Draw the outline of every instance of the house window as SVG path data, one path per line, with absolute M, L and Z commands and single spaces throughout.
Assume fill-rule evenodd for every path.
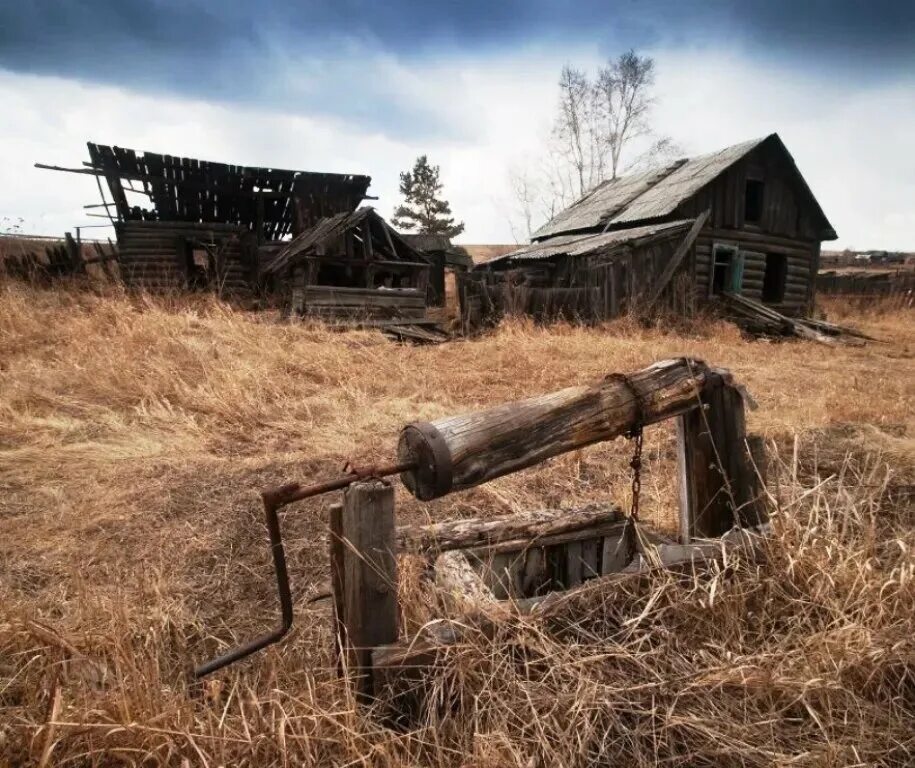
M 787 274 L 787 258 L 784 254 L 768 253 L 765 257 L 765 264 L 763 280 L 762 297 L 763 302 L 770 303 L 781 303 L 784 298 Z
M 741 293 L 743 272 L 743 256 L 736 247 L 716 244 L 713 249 L 713 261 L 710 279 L 710 296 L 717 296 L 724 292 Z
M 757 224 L 761 221 L 762 215 L 764 185 L 763 181 L 754 179 L 747 179 L 745 189 L 745 198 L 744 217 L 745 223 L 752 224 Z

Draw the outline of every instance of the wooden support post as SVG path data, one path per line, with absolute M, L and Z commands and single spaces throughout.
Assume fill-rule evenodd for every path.
M 742 518 L 745 526 L 761 526 L 769 521 L 766 494 L 766 486 L 768 475 L 768 460 L 764 437 L 757 435 L 748 435 L 746 440 L 750 458 L 749 472 L 756 476 L 752 478 L 752 486 L 756 492 L 756 497 L 751 502 Z
M 343 653 L 347 644 L 345 628 L 345 611 L 344 598 L 345 594 L 344 577 L 344 564 L 345 546 L 343 540 L 343 504 L 334 502 L 329 509 L 329 548 L 331 575 L 331 584 L 333 597 L 334 657 L 337 661 L 338 671 L 342 673 L 343 669 Z
M 342 604 L 346 638 L 346 657 L 350 673 L 354 676 L 357 695 L 363 701 L 370 699 L 374 693 L 370 654 L 376 646 L 396 642 L 398 633 L 397 572 L 394 535 L 394 491 L 391 485 L 378 480 L 352 484 L 344 493 L 344 503 L 341 518 L 343 568 L 341 585 L 339 572 L 332 580 L 334 589 L 343 588 Z M 335 606 L 341 602 L 335 593 Z
M 761 522 L 758 511 L 759 483 L 751 462 L 747 444 L 743 397 L 738 389 L 728 384 L 706 388 L 702 396 L 703 407 L 680 415 L 677 421 L 680 503 L 680 542 L 686 544 L 696 538 L 719 537 L 734 526 L 752 526 Z

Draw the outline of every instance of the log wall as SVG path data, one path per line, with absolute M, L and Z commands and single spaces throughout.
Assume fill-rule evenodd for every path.
M 120 271 L 123 281 L 128 287 L 155 290 L 175 290 L 189 287 L 190 275 L 187 264 L 187 249 L 202 249 L 202 243 L 215 244 L 213 250 L 218 256 L 216 270 L 212 277 L 210 287 L 221 292 L 242 293 L 251 290 L 255 278 L 256 260 L 252 237 L 248 231 L 235 225 L 147 221 L 127 221 L 117 225 Z

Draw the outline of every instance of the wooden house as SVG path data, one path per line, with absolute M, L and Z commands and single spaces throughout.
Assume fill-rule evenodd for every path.
M 352 212 L 344 212 L 319 220 L 283 246 L 262 269 L 266 287 L 283 297 L 284 306 L 289 314 L 380 325 L 398 321 L 421 324 L 425 319 L 432 260 L 414 248 L 372 208 L 366 206 Z
M 774 134 L 706 155 L 676 161 L 661 169 L 605 181 L 535 232 L 531 244 L 478 265 L 463 284 L 464 316 L 469 323 L 508 311 L 526 312 L 544 320 L 558 316 L 600 321 L 630 311 L 646 312 L 662 305 L 685 313 L 728 292 L 744 295 L 792 316 L 808 312 L 813 303 L 821 242 L 837 236 L 780 138 Z
M 154 289 L 204 288 L 240 294 L 255 289 L 260 281 L 261 257 L 275 251 L 284 240 L 298 235 L 326 217 L 354 211 L 366 196 L 370 176 L 311 172 L 233 165 L 88 143 L 90 160 L 79 170 L 39 165 L 44 168 L 94 175 L 99 179 L 100 206 L 116 228 L 121 277 L 127 286 Z M 109 193 L 106 198 L 100 179 L 104 179 Z

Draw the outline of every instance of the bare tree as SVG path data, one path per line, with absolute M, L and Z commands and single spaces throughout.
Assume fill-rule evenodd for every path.
M 629 50 L 601 67 L 593 81 L 585 71 L 566 65 L 560 73 L 558 108 L 551 132 L 538 161 L 521 172 L 516 167 L 509 174 L 513 194 L 523 221 L 522 227 L 512 224 L 513 230 L 526 229 L 529 233 L 542 220 L 547 220 L 604 181 L 615 179 L 625 171 L 649 169 L 669 162 L 683 151 L 669 137 L 656 135 L 651 126 L 651 111 L 655 101 L 652 92 L 655 75 L 654 59 Z
M 580 194 L 594 183 L 594 156 L 596 147 L 593 129 L 593 101 L 592 87 L 585 73 L 566 64 L 562 69 L 559 82 L 560 97 L 558 114 L 554 124 L 553 135 L 559 150 L 567 159 L 571 174 L 570 181 L 575 189 Z
M 594 89 L 595 110 L 599 113 L 603 126 L 600 139 L 605 143 L 610 163 L 610 178 L 616 179 L 620 168 L 620 159 L 624 149 L 634 139 L 648 135 L 651 131 L 648 117 L 654 101 L 650 91 L 654 83 L 654 61 L 650 56 L 641 57 L 633 50 L 629 50 L 599 69 Z

